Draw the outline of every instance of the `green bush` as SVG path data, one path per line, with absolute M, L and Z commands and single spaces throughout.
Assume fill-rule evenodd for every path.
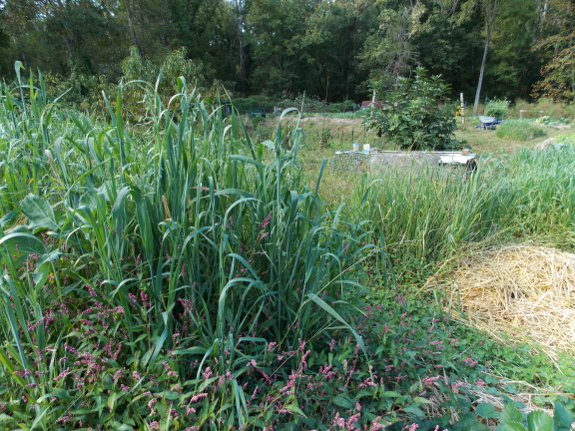
M 455 118 L 455 105 L 449 102 L 447 95 L 449 88 L 438 75 L 427 78 L 425 69 L 418 67 L 415 79 L 401 78 L 397 87 L 385 95 L 386 104 L 369 111 L 365 118 L 365 124 L 367 128 L 375 131 L 378 136 L 385 136 L 394 144 L 405 150 L 417 150 L 432 149 L 439 150 L 456 148 L 460 145 L 455 138 L 454 131 L 457 126 Z
M 509 107 L 509 101 L 506 99 L 499 99 L 495 98 L 488 102 L 484 109 L 484 114 L 485 116 L 501 118 L 505 118 L 507 115 Z
M 510 120 L 497 126 L 496 135 L 498 138 L 511 140 L 524 141 L 528 141 L 540 137 L 548 136 L 547 135 L 546 131 L 541 127 L 527 120 Z

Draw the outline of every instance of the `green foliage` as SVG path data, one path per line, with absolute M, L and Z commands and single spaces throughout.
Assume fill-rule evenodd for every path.
M 407 295 L 401 286 L 412 286 L 436 272 L 428 260 L 449 256 L 467 241 L 482 239 L 500 229 L 514 236 L 572 227 L 574 210 L 571 151 L 536 153 L 526 151 L 485 163 L 465 183 L 423 173 L 388 178 L 356 192 L 351 204 L 329 209 L 317 193 L 325 165 L 312 189 L 304 181 L 298 157 L 303 137 L 302 130 L 279 127 L 271 141 L 255 142 L 235 111 L 225 120 L 221 111 L 181 81 L 169 107 L 182 110 L 177 122 L 152 86 L 143 84 L 146 118 L 134 128 L 125 122 L 123 85 L 113 101 L 105 99 L 110 121 L 98 121 L 49 98 L 43 78 L 25 83 L 18 63 L 17 87 L 3 85 L 0 104 L 1 212 L 0 261 L 4 275 L 0 281 L 0 382 L 0 428 L 75 429 L 99 425 L 104 429 L 257 429 L 273 426 L 277 429 L 376 428 L 390 421 L 395 430 L 415 422 L 422 428 L 445 427 L 459 417 L 453 429 L 483 431 L 473 414 L 474 400 L 468 389 L 483 382 L 489 350 L 477 348 L 478 337 L 458 337 L 458 326 L 414 295 Z M 431 397 L 442 400 L 443 417 L 431 418 Z M 384 243 L 392 257 L 404 259 L 391 275 L 389 258 L 379 246 Z M 524 375 L 547 372 L 552 365 L 540 361 Z M 485 405 L 477 413 L 487 418 L 495 414 Z M 565 384 L 572 380 L 572 368 L 565 371 Z M 368 278 L 375 298 L 367 296 Z
M 507 115 L 509 107 L 509 101 L 506 99 L 499 99 L 495 98 L 489 101 L 485 106 L 484 111 L 485 116 L 501 118 L 505 118 Z
M 396 89 L 387 92 L 385 96 L 385 105 L 378 107 L 371 111 L 365 119 L 366 127 L 375 131 L 380 136 L 385 136 L 394 144 L 405 150 L 415 150 L 432 149 L 439 150 L 456 148 L 459 143 L 455 140 L 454 131 L 457 127 L 454 114 L 455 106 L 448 101 L 447 97 L 448 85 L 438 76 L 427 77 L 424 69 L 418 68 L 415 79 L 401 78 Z
M 353 101 L 349 101 L 340 103 L 327 103 L 323 101 L 307 97 L 303 100 L 303 94 L 293 98 L 283 97 L 256 96 L 245 98 L 233 98 L 234 107 L 242 114 L 246 114 L 249 109 L 264 107 L 268 113 L 274 112 L 274 107 L 278 107 L 280 113 L 284 110 L 290 108 L 296 108 L 300 109 L 302 104 L 302 98 L 304 103 L 304 111 L 307 113 L 341 113 L 352 112 L 356 110 L 357 106 Z
M 555 47 L 555 53 L 550 62 L 545 65 L 542 69 L 543 80 L 537 83 L 534 88 L 534 95 L 538 97 L 544 96 L 551 98 L 556 101 L 571 103 L 575 100 L 575 80 L 572 71 L 575 66 L 575 62 L 572 54 L 574 48 L 573 35 L 575 31 L 573 30 L 569 33 L 555 36 L 549 38 L 544 41 L 545 45 Z
M 575 190 L 570 186 L 575 168 L 575 146 L 566 146 L 560 151 L 536 152 L 524 149 L 512 155 L 494 156 L 479 161 L 477 171 L 464 181 L 465 171 L 454 171 L 448 168 L 417 167 L 417 169 L 390 171 L 372 184 L 367 180 L 364 188 L 357 188 L 353 196 L 353 211 L 367 219 L 376 220 L 380 223 L 385 235 L 388 253 L 401 260 L 406 255 L 414 257 L 424 262 L 432 262 L 444 259 L 458 252 L 463 245 L 471 241 L 482 241 L 494 235 L 503 235 L 511 242 L 528 235 L 545 235 L 555 233 L 563 236 L 572 231 L 571 225 L 575 220 Z
M 502 139 L 505 139 L 521 141 L 528 141 L 537 138 L 546 136 L 547 134 L 543 128 L 527 120 L 509 120 L 504 123 L 497 126 L 496 136 Z
M 2 416 L 10 425 L 35 423 L 47 430 L 53 422 L 69 428 L 88 424 L 105 428 L 195 426 L 226 429 L 290 423 L 325 429 L 340 419 L 364 424 L 419 416 L 426 401 L 412 384 L 396 379 L 406 371 L 412 380 L 434 372 L 434 356 L 411 345 L 409 354 L 419 357 L 416 366 L 395 360 L 412 342 L 406 339 L 400 350 L 390 337 L 382 350 L 376 341 L 386 325 L 363 307 L 364 263 L 380 268 L 379 234 L 365 221 L 349 217 L 345 207 L 327 212 L 316 192 L 302 184 L 297 159 L 302 130 L 293 131 L 287 150 L 282 146 L 284 131 L 280 126 L 274 141 L 255 144 L 235 114 L 225 120 L 182 82 L 176 99 L 183 113 L 177 124 L 172 121 L 158 93 L 148 93 L 157 114 L 146 118 L 147 129 L 130 127 L 123 122 L 121 86 L 108 123 L 98 123 L 73 110 L 50 104 L 44 91 L 24 90 L 19 94 L 5 87 L 1 116 L 4 135 L 2 139 L 4 187 L 0 199 L 4 222 L 0 250 L 5 275 L 0 282 L 0 330 L 6 343 L 1 347 Z M 408 329 L 398 325 L 398 336 Z
M 554 413 L 553 417 L 543 411 L 532 411 L 526 415 L 519 411 L 515 405 L 510 402 L 506 404 L 499 418 L 500 422 L 497 431 L 555 431 L 570 430 L 572 422 L 575 420 L 575 416 L 571 410 L 575 405 L 571 399 L 563 398 L 564 403 L 558 402 L 554 402 Z
M 123 60 L 121 66 L 123 74 L 122 80 L 125 85 L 123 92 L 123 100 L 126 105 L 124 111 L 133 119 L 138 119 L 145 115 L 145 110 L 154 104 L 151 100 L 148 104 L 143 102 L 150 93 L 150 88 L 143 88 L 153 83 L 155 94 L 160 97 L 164 106 L 169 106 L 171 97 L 179 92 L 180 78 L 187 85 L 207 96 L 213 96 L 214 88 L 208 92 L 206 80 L 203 73 L 203 64 L 187 58 L 186 48 L 181 48 L 167 54 L 161 65 L 157 66 L 150 61 L 142 58 L 135 47 L 130 47 L 130 56 Z

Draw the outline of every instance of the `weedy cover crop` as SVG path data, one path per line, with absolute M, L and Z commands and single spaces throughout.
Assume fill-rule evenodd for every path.
M 179 80 L 179 93 L 170 102 L 182 112 L 176 119 L 148 83 L 132 82 L 145 90 L 148 116 L 133 129 L 123 123 L 121 86 L 114 101 L 106 99 L 111 121 L 104 124 L 48 99 L 39 76 L 39 86 L 21 83 L 15 88 L 3 87 L 0 117 L 4 133 L 0 141 L 3 185 L 0 200 L 3 213 L 0 248 L 3 276 L 0 280 L 0 331 L 5 342 L 0 348 L 0 426 L 43 429 L 113 429 L 244 429 L 273 425 L 291 428 L 303 425 L 325 429 L 342 420 L 351 428 L 397 420 L 398 413 L 417 417 L 427 401 L 407 386 L 398 393 L 387 390 L 401 387 L 407 369 L 415 379 L 434 371 L 433 365 L 417 366 L 388 357 L 388 351 L 365 343 L 378 332 L 362 336 L 371 314 L 362 310 L 364 263 L 380 267 L 385 257 L 376 245 L 382 240 L 367 221 L 351 219 L 344 204 L 334 211 L 326 211 L 317 191 L 301 184 L 297 158 L 301 133 L 297 127 L 287 150 L 282 148 L 283 130 L 279 127 L 274 141 L 255 144 L 235 114 L 228 119 Z M 314 393 L 326 401 L 319 404 L 301 393 Z

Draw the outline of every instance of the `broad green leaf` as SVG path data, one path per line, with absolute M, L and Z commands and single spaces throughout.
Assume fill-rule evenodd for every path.
M 391 398 L 401 397 L 402 395 L 396 392 L 392 391 L 385 391 L 380 395 L 383 397 L 393 397 Z
M 62 399 L 70 399 L 70 395 L 69 394 L 66 390 L 62 389 L 59 389 L 54 392 L 46 394 L 38 398 L 37 402 L 39 403 L 50 397 L 54 397 Z
M 411 413 L 419 417 L 425 417 L 425 413 L 422 410 L 415 406 L 411 405 L 408 406 L 403 408 L 402 410 L 406 412 Z
M 107 405 L 109 407 L 110 411 L 114 411 L 114 408 L 118 393 L 116 392 L 112 392 L 109 396 L 108 398 Z
M 6 414 L 2 413 L 1 415 L 0 413 L 0 422 L 9 422 L 14 420 L 14 418 Z
M 30 195 L 28 196 L 22 201 L 21 206 L 22 211 L 30 222 L 30 228 L 33 232 L 39 229 L 48 229 L 54 231 L 60 230 L 53 209 L 48 201 L 39 197 Z
M 558 402 L 554 402 L 554 423 L 555 427 L 563 429 L 570 430 L 571 428 L 571 424 L 575 421 L 575 417 L 573 413 L 567 409 L 564 405 Z
M 488 403 L 479 403 L 476 408 L 475 413 L 480 416 L 484 418 L 495 418 L 499 416 L 499 412 L 497 412 L 492 404 Z
M 534 411 L 529 413 L 527 417 L 528 431 L 553 431 L 554 427 L 553 418 L 548 414 L 542 411 Z
M 304 413 L 299 407 L 294 404 L 288 404 L 290 405 L 286 405 L 284 408 L 293 412 L 303 417 L 307 417 Z
M 527 431 L 526 427 L 522 424 L 520 422 L 514 421 L 510 421 L 505 423 L 498 429 L 501 431 Z
M 490 431 L 488 427 L 484 424 L 481 423 L 476 420 L 467 420 L 464 425 L 463 427 L 463 431 Z
M 9 252 L 13 254 L 20 252 L 25 254 L 29 254 L 33 253 L 43 255 L 46 251 L 44 244 L 40 239 L 33 235 L 26 233 L 14 232 L 5 236 L 0 239 L 0 245 L 6 246 Z
M 501 412 L 500 417 L 500 422 L 504 424 L 510 422 L 519 422 L 522 420 L 522 416 L 521 412 L 517 409 L 513 403 L 508 403 Z
M 349 398 L 350 397 L 348 397 L 344 395 L 338 395 L 333 399 L 333 403 L 337 405 L 346 409 L 348 409 L 353 408 L 353 404 Z

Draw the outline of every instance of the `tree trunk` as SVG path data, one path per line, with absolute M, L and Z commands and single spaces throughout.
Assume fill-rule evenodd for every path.
M 489 46 L 489 31 L 487 32 L 485 43 L 483 57 L 480 69 L 480 73 L 478 83 L 474 104 L 473 115 L 476 116 L 481 93 L 482 85 L 488 52 Z
M 474 104 L 473 115 L 477 115 L 477 111 L 479 102 L 484 75 L 492 30 L 498 11 L 498 0 L 483 0 L 485 16 L 486 33 L 484 50 L 476 94 Z
M 240 90 L 242 97 L 245 96 L 245 52 L 243 39 L 242 10 L 241 12 L 240 0 L 235 0 L 236 12 L 236 22 L 238 37 L 239 60 L 240 64 Z
M 132 4 L 133 0 L 126 0 L 127 9 L 127 13 L 130 32 L 132 36 L 134 43 L 137 48 L 140 55 L 143 60 L 144 57 L 143 52 L 135 30 L 134 21 L 134 9 Z

